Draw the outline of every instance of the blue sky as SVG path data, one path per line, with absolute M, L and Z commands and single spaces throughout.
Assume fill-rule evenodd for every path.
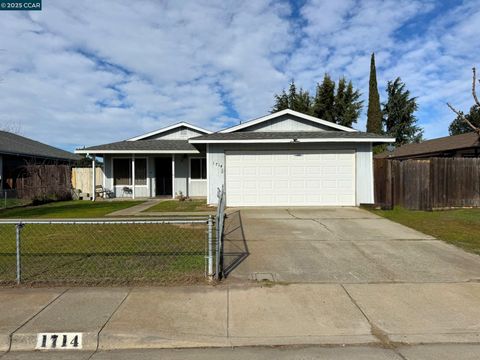
M 121 140 L 180 121 L 186 121 L 214 130 L 268 113 L 272 105 L 273 94 L 288 86 L 290 79 L 295 79 L 298 85 L 311 91 L 326 71 L 336 79 L 346 75 L 362 92 L 366 104 L 370 54 L 376 52 L 380 97 L 384 102 L 386 82 L 400 76 L 418 99 L 419 109 L 417 116 L 427 138 L 446 135 L 453 115 L 444 103 L 449 102 L 466 111 L 473 103 L 470 93 L 472 66 L 480 64 L 480 1 L 352 0 L 335 1 L 315 0 L 296 1 L 238 0 L 181 1 L 131 0 L 100 1 L 43 0 L 43 10 L 39 12 L 0 12 L 0 127 L 19 129 L 23 135 L 66 149 Z M 356 129 L 365 130 L 366 107 Z

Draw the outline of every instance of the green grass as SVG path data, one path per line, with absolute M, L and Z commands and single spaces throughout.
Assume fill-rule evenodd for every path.
M 62 285 L 66 284 L 79 285 L 171 284 L 178 283 L 192 283 L 204 280 L 206 231 L 204 224 L 186 225 L 156 224 L 88 224 L 65 225 L 61 224 L 26 224 L 21 231 L 22 267 L 22 283 L 30 285 Z M 0 224 L 0 284 L 13 284 L 15 280 L 15 225 Z
M 32 203 L 31 202 L 30 200 L 16 199 L 1 199 L 0 202 L 0 209 L 3 208 L 11 208 L 15 207 L 28 205 Z
M 144 211 L 146 212 L 193 212 L 210 211 L 214 211 L 214 208 L 208 207 L 205 200 L 196 199 L 194 200 L 184 200 L 186 201 L 172 200 L 162 201 L 152 207 Z
M 103 217 L 108 214 L 115 211 L 125 209 L 132 206 L 137 205 L 142 203 L 142 201 L 100 201 L 96 202 L 84 201 L 64 201 L 62 202 L 56 202 L 35 206 L 22 207 L 0 210 L 0 218 L 18 218 L 23 219 L 36 218 L 40 219 L 47 218 L 92 218 Z
M 464 209 L 440 211 L 413 211 L 397 207 L 393 210 L 371 210 L 373 213 L 415 229 L 424 233 L 435 237 L 474 253 L 480 254 L 480 209 Z

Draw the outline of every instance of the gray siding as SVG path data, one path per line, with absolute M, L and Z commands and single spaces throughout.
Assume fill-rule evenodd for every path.
M 373 158 L 372 147 L 371 143 L 357 143 L 356 164 L 356 174 L 357 182 L 356 186 L 357 194 L 357 205 L 364 204 L 374 204 L 374 193 L 373 164 Z
M 290 115 L 283 115 L 283 116 L 263 122 L 259 124 L 253 125 L 243 129 L 238 131 L 267 132 L 297 131 L 322 131 L 335 130 L 335 129 L 300 118 Z
M 190 195 L 188 193 L 188 187 L 189 165 L 189 158 L 181 154 L 177 154 L 175 157 L 175 169 L 174 188 L 175 194 L 177 197 L 181 191 L 184 196 Z
M 205 133 L 183 126 L 178 128 L 177 128 L 143 139 L 146 140 L 153 140 L 157 139 L 168 140 L 186 140 L 190 138 L 204 134 Z
M 209 144 L 208 154 L 207 158 L 209 179 L 208 191 L 208 204 L 217 204 L 217 189 L 221 187 L 225 181 L 225 151 L 258 150 L 324 150 L 347 149 L 352 149 L 356 151 L 356 204 L 367 203 L 373 203 L 373 165 L 371 149 L 371 144 L 367 143 L 336 143 L 324 144 L 305 143 L 301 144 L 249 144 L 248 146 L 239 144 Z
M 225 147 L 223 144 L 209 144 L 207 147 L 207 167 L 208 185 L 207 204 L 217 204 L 217 189 L 221 188 L 225 181 L 225 155 L 224 151 Z

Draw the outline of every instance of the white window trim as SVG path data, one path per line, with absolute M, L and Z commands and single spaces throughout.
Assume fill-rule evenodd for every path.
M 111 162 L 112 184 L 114 188 L 131 187 L 133 187 L 132 181 L 132 177 L 130 177 L 130 184 L 128 185 L 115 185 L 114 161 L 114 159 L 126 159 L 130 161 L 131 164 L 132 158 L 130 157 L 113 157 L 112 156 L 111 161 Z M 149 166 L 148 157 L 135 157 L 135 160 L 141 159 L 145 159 L 146 161 L 146 179 L 147 181 L 145 185 L 135 185 L 135 187 L 140 188 L 148 188 L 148 181 L 149 175 L 148 177 L 149 171 Z

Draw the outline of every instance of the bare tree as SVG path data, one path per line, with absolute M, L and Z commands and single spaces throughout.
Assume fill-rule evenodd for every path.
M 456 110 L 450 103 L 447 103 L 448 107 L 458 116 L 461 121 L 463 121 L 469 125 L 472 129 L 474 131 L 480 136 L 480 128 L 474 125 L 466 118 L 465 114 L 461 111 Z M 472 93 L 475 103 L 479 108 L 480 106 L 480 102 L 477 96 L 476 91 L 476 81 L 477 83 L 476 74 L 476 69 L 474 66 L 472 69 L 473 76 L 472 81 Z M 479 82 L 480 84 L 480 79 Z
M 20 121 L 3 121 L 5 122 L 0 122 L 0 130 L 12 133 L 19 135 L 22 134 L 22 125 Z

